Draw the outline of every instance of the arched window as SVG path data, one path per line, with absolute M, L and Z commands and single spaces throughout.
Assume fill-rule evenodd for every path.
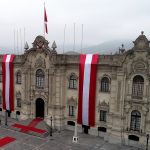
M 103 77 L 101 81 L 101 91 L 104 92 L 109 92 L 109 81 L 108 77 Z
M 17 84 L 21 84 L 21 72 L 17 72 L 16 77 L 16 82 Z
M 140 112 L 139 112 L 135 110 L 133 112 L 132 110 L 131 116 L 131 120 L 130 129 L 135 131 L 139 131 L 140 129 L 141 116 Z
M 39 68 L 36 72 L 36 87 L 39 88 L 44 88 L 44 76 L 45 78 L 44 72 L 40 69 Z
M 69 79 L 69 88 L 72 89 L 77 89 L 77 78 L 75 74 L 72 74 Z
M 143 96 L 144 82 L 144 80 L 142 76 L 138 75 L 134 77 L 133 80 L 132 93 L 132 97 L 135 98 L 142 98 Z

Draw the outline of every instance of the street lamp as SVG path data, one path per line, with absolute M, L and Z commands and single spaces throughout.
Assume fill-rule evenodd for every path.
M 147 136 L 147 141 L 146 150 L 148 150 L 148 144 L 149 138 L 149 134 L 145 135 Z
M 50 118 L 51 123 L 50 130 L 50 136 L 52 136 L 52 115 Z

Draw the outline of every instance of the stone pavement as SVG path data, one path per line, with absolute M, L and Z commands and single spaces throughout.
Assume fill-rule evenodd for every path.
M 4 129 L 1 125 L 0 130 L 0 138 L 4 137 L 5 136 L 10 136 L 16 138 L 16 141 L 15 141 L 4 146 L 0 148 L 2 150 L 139 150 L 136 148 L 125 146 L 110 144 L 104 141 L 102 138 L 84 134 L 81 133 L 77 136 L 79 136 L 79 142 L 76 144 L 72 143 L 72 139 L 73 133 L 74 132 L 66 130 L 59 133 L 57 132 L 54 133 L 52 137 L 48 136 L 49 137 L 42 138 L 35 136 L 26 134 L 16 131 L 5 128 Z
M 94 136 L 81 133 L 78 134 L 79 140 L 78 144 L 72 143 L 72 139 L 74 132 L 72 131 L 65 130 L 60 132 L 60 133 L 55 131 L 52 137 L 49 136 L 45 137 L 39 137 L 24 133 L 13 130 L 10 128 L 6 128 L 4 125 L 4 119 L 1 115 L 2 123 L 2 124 L 0 127 L 0 139 L 6 136 L 10 136 L 16 139 L 17 140 L 4 146 L 0 148 L 2 150 L 142 150 L 134 147 L 124 146 L 113 144 L 108 143 L 103 140 L 102 138 Z M 27 124 L 32 120 L 26 120 L 25 122 L 16 120 L 11 118 L 8 118 L 8 123 L 9 127 L 11 124 L 18 123 Z M 46 125 L 43 126 L 43 124 L 41 124 L 37 127 L 42 128 Z

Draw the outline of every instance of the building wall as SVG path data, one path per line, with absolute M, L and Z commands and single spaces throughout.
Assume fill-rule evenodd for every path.
M 141 147 L 146 144 L 146 135 L 150 133 L 150 115 L 149 110 L 150 86 L 149 82 L 150 70 L 150 53 L 149 42 L 145 36 L 142 33 L 134 42 L 134 46 L 131 50 L 125 51 L 123 48 L 119 50 L 119 53 L 112 55 L 99 55 L 99 60 L 97 69 L 96 88 L 95 127 L 91 127 L 89 130 L 89 134 L 104 137 L 104 140 L 114 143 L 119 143 Z M 45 105 L 44 110 L 44 118 L 47 124 L 50 124 L 50 118 L 52 115 L 53 121 L 53 127 L 61 131 L 66 128 L 74 130 L 74 127 L 67 124 L 70 121 L 76 122 L 78 107 L 79 73 L 79 55 L 57 54 L 55 47 L 51 50 L 48 46 L 48 42 L 42 37 L 38 36 L 33 43 L 33 47 L 31 49 L 27 49 L 23 55 L 16 55 L 14 62 L 14 87 L 15 111 L 11 113 L 11 117 L 20 119 L 21 120 L 29 118 L 36 118 L 36 101 L 39 97 L 43 100 Z M 144 86 L 143 97 L 140 99 L 133 99 L 132 94 L 133 78 L 137 75 L 141 75 L 144 79 Z M 140 131 L 133 131 L 130 129 L 131 117 L 131 112 L 134 110 L 141 112 Z M 36 87 L 36 72 L 38 69 L 42 69 L 45 75 L 44 82 L 44 88 L 40 89 Z M 109 92 L 101 92 L 101 81 L 103 77 L 107 77 L 109 80 L 110 88 Z M 69 89 L 70 75 L 76 75 L 77 87 L 76 89 Z M 100 110 L 104 110 L 107 111 L 107 117 L 106 122 L 100 120 Z M 20 70 L 22 82 L 21 84 L 16 84 L 16 74 Z M 70 104 L 74 106 L 75 116 L 69 116 L 69 106 Z M 134 135 L 139 137 L 139 142 L 129 140 L 128 135 Z M 16 99 L 21 97 L 21 108 L 17 107 L 17 103 Z M 98 131 L 98 127 L 102 127 L 108 130 L 105 132 Z M 78 124 L 78 131 L 82 133 L 82 126 Z M 16 116 L 16 111 L 20 111 L 20 116 Z M 2 91 L 2 82 L 0 82 L 0 91 Z M 4 110 L 2 112 L 4 115 Z M 2 59 L 1 55 L 0 59 Z

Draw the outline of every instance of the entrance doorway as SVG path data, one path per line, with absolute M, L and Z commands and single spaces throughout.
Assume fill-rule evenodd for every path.
M 44 103 L 43 99 L 39 98 L 36 100 L 36 117 L 44 118 Z

